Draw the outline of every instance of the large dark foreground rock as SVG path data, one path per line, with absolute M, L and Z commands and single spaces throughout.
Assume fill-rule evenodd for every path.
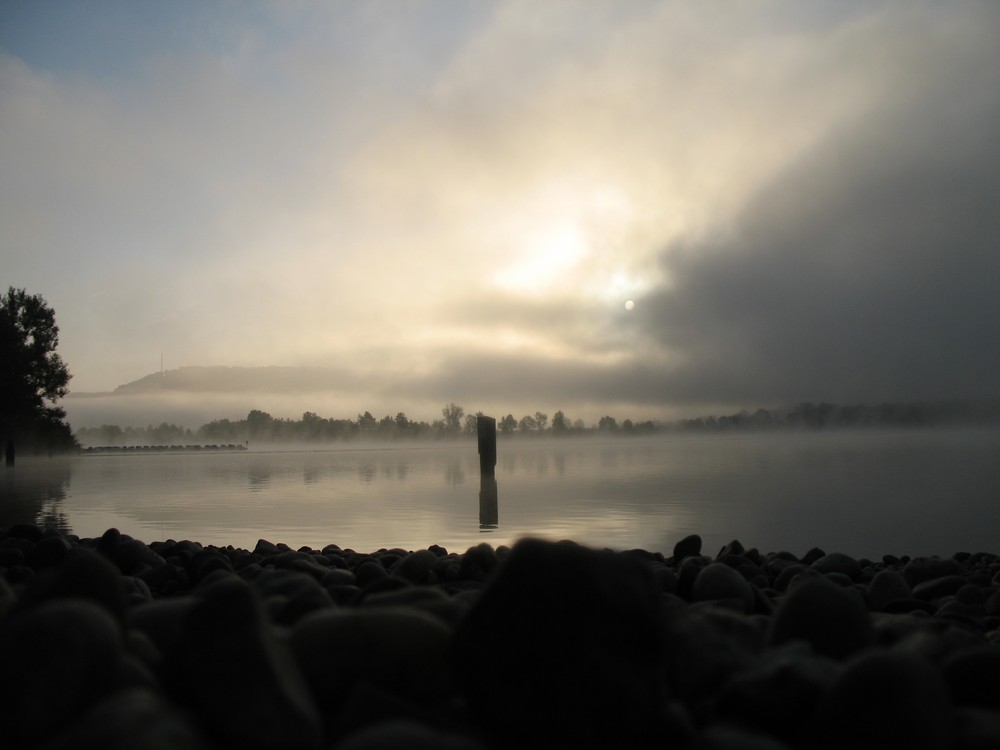
M 669 558 L 655 552 L 591 550 L 569 542 L 522 541 L 510 549 L 480 545 L 457 555 L 435 545 L 423 550 L 382 549 L 368 554 L 336 547 L 294 550 L 262 540 L 251 550 L 205 546 L 189 541 L 140 542 L 111 529 L 99 539 L 79 539 L 25 525 L 0 531 L 0 746 L 26 748 L 374 748 L 641 747 L 710 748 L 950 748 L 957 750 L 1000 747 L 1000 557 L 986 553 L 872 561 L 816 550 L 762 554 L 733 540 L 715 557 L 704 556 L 697 536 L 680 540 Z

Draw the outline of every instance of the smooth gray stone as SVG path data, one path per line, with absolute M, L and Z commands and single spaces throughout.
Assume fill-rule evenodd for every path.
M 30 746 L 64 728 L 118 685 L 124 655 L 120 625 L 106 609 L 93 602 L 81 599 L 56 599 L 10 617 L 5 623 L 0 638 L 0 692 L 0 728 L 11 747 Z
M 696 534 L 692 534 L 685 537 L 676 543 L 673 550 L 673 559 L 679 564 L 685 557 L 697 556 L 701 554 L 702 544 L 702 540 L 700 536 Z
M 934 601 L 946 596 L 955 595 L 966 583 L 966 578 L 956 575 L 946 575 L 922 582 L 914 586 L 912 590 L 912 597 L 927 601 Z
M 102 606 L 120 622 L 124 622 L 126 604 L 118 569 L 101 555 L 84 547 L 77 546 L 69 550 L 59 565 L 44 571 L 34 578 L 23 597 L 24 604 L 30 606 L 37 602 L 45 602 L 55 598 L 86 599 Z
M 1000 747 L 1000 710 L 987 710 L 979 708 L 960 708 L 955 711 L 953 750 L 995 750 Z
M 322 726 L 316 707 L 294 660 L 277 638 L 266 619 L 258 599 L 248 584 L 229 573 L 229 578 L 199 591 L 197 604 L 187 620 L 179 658 L 191 698 L 215 737 L 226 744 L 243 748 L 297 747 L 305 750 L 319 748 L 322 743 Z
M 984 645 L 960 650 L 950 655 L 941 665 L 941 670 L 956 705 L 968 707 L 989 709 L 1000 711 L 1000 650 Z
M 917 557 L 910 560 L 903 569 L 903 574 L 910 586 L 915 588 L 920 583 L 945 576 L 961 574 L 961 566 L 956 560 L 949 558 L 942 558 L 935 556 L 928 557 Z
M 818 575 L 800 578 L 792 585 L 779 604 L 772 620 L 769 638 L 771 645 L 779 645 L 797 639 L 806 641 L 819 653 L 835 659 L 843 659 L 872 644 L 873 634 L 866 606 L 859 592 L 842 588 L 828 581 L 825 576 Z
M 825 657 L 817 655 L 805 644 L 793 643 L 765 652 L 758 660 L 734 675 L 716 695 L 716 711 L 722 721 L 730 721 L 759 730 L 794 746 L 800 745 L 817 706 L 828 691 L 841 671 L 840 665 Z
M 722 547 L 716 558 L 717 561 L 720 561 L 726 557 L 732 555 L 743 555 L 745 551 L 744 546 L 739 541 L 735 539 Z
M 867 588 L 865 596 L 870 611 L 884 611 L 885 606 L 891 601 L 910 598 L 911 594 L 911 588 L 902 574 L 895 570 L 887 568 L 880 571 L 874 576 Z
M 697 602 L 706 601 L 715 601 L 744 614 L 751 612 L 754 606 L 754 593 L 750 584 L 739 571 L 723 563 L 716 562 L 710 564 L 701 570 L 694 582 L 692 590 L 692 600 Z
M 486 746 L 473 738 L 457 734 L 438 731 L 413 721 L 393 720 L 367 727 L 353 734 L 335 746 L 334 750 L 399 750 L 403 747 L 407 750 L 486 750 Z
M 860 750 L 883 750 L 887 748 L 906 748 L 910 750 L 950 750 L 953 713 L 946 685 L 940 673 L 925 660 L 917 656 L 893 651 L 870 650 L 848 663 L 825 698 L 817 714 L 811 746 L 826 750 L 853 748 Z
M 665 626 L 662 593 L 657 591 L 647 566 L 635 558 L 588 549 L 573 543 L 525 539 L 515 545 L 486 590 L 462 622 L 454 638 L 454 663 L 474 717 L 496 747 L 514 747 L 530 736 L 533 746 L 589 748 L 658 746 L 668 744 L 664 710 L 667 703 L 662 666 Z
M 14 591 L 3 576 L 0 576 L 0 624 L 6 615 L 14 606 L 17 599 Z
M 790 750 L 789 746 L 777 739 L 768 735 L 753 732 L 742 727 L 732 726 L 710 726 L 688 746 L 690 750 Z
M 433 705 L 451 695 L 453 688 L 449 659 L 452 630 L 439 618 L 410 607 L 387 608 L 364 606 L 353 608 L 334 608 L 313 613 L 299 621 L 290 633 L 289 646 L 324 716 L 329 725 L 359 683 L 367 683 L 412 702 L 424 705 Z
M 432 552 L 426 549 L 416 551 L 401 559 L 394 568 L 394 573 L 414 584 L 420 585 L 429 583 L 429 576 L 439 558 Z
M 200 731 L 182 714 L 149 689 L 134 688 L 116 692 L 97 705 L 77 722 L 38 750 L 79 750 L 83 748 L 98 748 L 108 750 L 212 750 L 210 745 Z
M 853 581 L 857 579 L 861 574 L 861 567 L 857 560 L 851 556 L 841 553 L 833 552 L 825 555 L 814 562 L 811 566 L 813 569 L 825 574 L 834 573 L 840 573 L 846 576 Z

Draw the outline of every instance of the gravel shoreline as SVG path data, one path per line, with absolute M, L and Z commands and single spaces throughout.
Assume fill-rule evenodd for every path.
M 0 745 L 21 748 L 344 748 L 672 747 L 681 748 L 951 748 L 959 750 L 1000 747 L 1000 556 L 983 552 L 870 560 L 814 549 L 803 555 L 747 549 L 735 540 L 716 554 L 706 554 L 697 535 L 679 540 L 670 555 L 636 549 L 620 552 L 529 539 L 496 549 L 484 543 L 457 554 L 436 546 L 421 550 L 383 549 L 365 554 L 333 545 L 295 550 L 263 540 L 250 550 L 171 540 L 146 544 L 112 529 L 91 540 L 19 524 L 0 531 Z

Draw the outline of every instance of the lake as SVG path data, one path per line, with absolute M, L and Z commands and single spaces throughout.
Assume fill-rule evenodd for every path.
M 437 543 L 456 552 L 483 541 L 497 546 L 530 535 L 622 549 L 637 547 L 670 553 L 675 542 L 693 532 L 703 536 L 705 553 L 713 554 L 732 538 L 765 551 L 787 550 L 800 555 L 814 546 L 859 556 L 952 554 L 957 551 L 1000 551 L 1000 430 L 883 432 L 851 431 L 789 434 L 670 435 L 644 439 L 500 439 L 496 472 L 498 502 L 495 528 L 481 528 L 479 467 L 475 441 L 361 447 L 348 443 L 321 450 L 253 450 L 222 453 L 83 455 L 67 458 L 19 458 L 16 467 L 0 469 L 0 527 L 22 520 L 58 526 L 81 536 L 98 536 L 111 526 L 146 542 L 170 538 L 253 549 L 258 538 L 317 549 L 331 543 L 361 551 L 392 547 L 415 549 Z

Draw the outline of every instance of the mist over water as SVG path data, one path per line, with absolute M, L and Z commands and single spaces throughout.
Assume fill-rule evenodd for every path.
M 0 512 L 0 525 L 28 519 L 62 526 L 81 536 L 96 536 L 113 526 L 146 542 L 170 538 L 252 548 L 259 538 L 317 549 L 331 543 L 365 552 L 387 547 L 415 549 L 437 544 L 460 551 L 483 540 L 497 546 L 530 535 L 622 549 L 638 547 L 670 553 L 675 542 L 689 533 L 702 534 L 709 555 L 734 538 L 765 551 L 785 549 L 800 555 L 813 546 L 860 556 L 937 554 L 994 549 L 1000 520 L 1000 430 L 843 432 L 599 440 L 500 440 L 497 460 L 498 526 L 490 531 L 479 529 L 479 465 L 475 443 L 374 446 L 349 445 L 333 450 L 252 450 L 225 454 L 110 455 L 24 461 L 2 473 L 4 502 Z

